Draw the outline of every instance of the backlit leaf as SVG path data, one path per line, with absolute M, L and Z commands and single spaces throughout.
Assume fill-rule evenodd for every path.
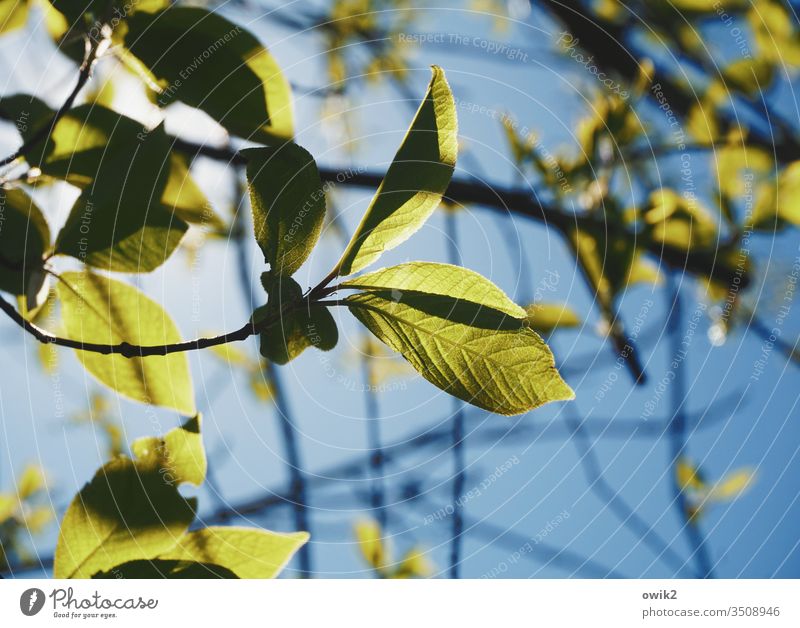
M 131 286 L 97 274 L 69 272 L 62 275 L 57 287 L 67 336 L 77 341 L 112 344 L 124 342 L 140 345 L 162 345 L 181 341 L 180 334 L 166 312 L 156 303 Z M 107 355 L 77 350 L 78 358 L 87 370 L 100 381 L 127 397 L 140 402 L 174 409 L 185 415 L 195 415 L 195 407 L 187 357 L 182 353 L 141 358 L 127 358 L 120 355 Z
M 541 303 L 528 305 L 525 309 L 527 315 L 526 319 L 531 328 L 540 333 L 548 333 L 557 328 L 571 328 L 578 327 L 581 323 L 581 319 L 571 308 L 564 304 L 548 303 Z
M 365 520 L 357 523 L 355 527 L 355 533 L 360 552 L 368 564 L 373 568 L 377 570 L 382 570 L 386 565 L 389 559 L 387 550 L 384 543 L 380 526 L 375 522 L 371 520 Z
M 398 297 L 405 291 L 409 291 L 448 296 L 456 300 L 463 300 L 502 312 L 516 318 L 524 318 L 526 314 L 525 310 L 513 302 L 503 291 L 481 275 L 470 270 L 454 265 L 430 262 L 411 262 L 378 270 L 344 282 L 343 286 L 365 290 L 388 290 Z
M 521 321 L 484 307 L 442 296 L 405 292 L 395 301 L 391 292 L 353 294 L 346 299 L 352 313 L 375 335 L 393 349 L 401 353 L 422 376 L 441 389 L 474 405 L 499 414 L 512 415 L 526 412 L 551 401 L 572 399 L 575 395 L 556 370 L 552 354 L 542 339 Z
M 129 155 L 118 151 L 115 156 L 103 158 L 94 176 L 93 183 L 85 188 L 75 203 L 56 243 L 56 252 L 74 257 L 91 266 L 119 272 L 149 272 L 159 267 L 175 250 L 187 229 L 187 224 L 174 216 L 172 210 L 161 203 L 170 166 L 168 140 L 161 126 L 145 134 L 144 138 L 128 147 Z
M 158 101 L 163 106 L 177 100 L 203 110 L 233 134 L 255 141 L 267 143 L 291 140 L 293 128 L 290 88 L 273 58 L 252 34 L 215 13 L 196 7 L 174 7 L 155 13 L 138 12 L 127 20 L 127 31 L 124 35 L 124 44 L 146 67 L 161 89 Z
M 283 534 L 265 530 L 236 527 L 208 527 L 185 535 L 176 546 L 158 557 L 164 560 L 176 560 L 215 564 L 233 572 L 239 579 L 274 578 L 281 571 L 298 549 L 309 540 L 308 532 L 298 532 Z
M 316 164 L 310 153 L 296 144 L 288 143 L 276 148 L 259 148 L 242 151 L 247 161 L 247 171 L 253 215 L 255 237 L 273 274 L 290 276 L 299 269 L 308 257 L 319 239 L 326 213 L 325 193 Z
M 340 261 L 338 268 L 340 274 L 346 276 L 361 270 L 378 259 L 383 252 L 399 245 L 419 229 L 439 204 L 448 186 L 455 166 L 457 153 L 457 124 L 455 104 L 443 70 L 433 66 L 433 76 L 424 99 L 386 175 Z
M 287 304 L 301 301 L 302 289 L 294 280 L 284 277 L 276 277 L 269 293 L 269 300 L 264 313 L 270 318 L 275 317 L 276 321 L 261 333 L 260 342 L 261 355 L 272 362 L 279 364 L 285 364 L 299 356 L 304 350 L 312 346 L 324 351 L 333 349 L 338 341 L 338 331 L 335 321 L 327 307 L 302 303 L 293 309 L 286 310 Z
M 2 0 L 0 3 L 0 34 L 5 34 L 24 27 L 27 21 L 28 15 L 29 4 L 28 0 Z
M 189 561 L 175 560 L 155 559 L 151 560 L 133 560 L 114 566 L 110 571 L 101 571 L 92 575 L 92 579 L 233 579 L 237 578 L 236 574 L 225 568 L 214 564 Z
M 744 493 L 752 484 L 755 480 L 756 473 L 753 469 L 745 468 L 733 472 L 725 476 L 712 487 L 709 494 L 709 498 L 714 501 L 727 501 L 735 499 Z
M 182 498 L 177 487 L 184 483 L 201 484 L 205 477 L 206 462 L 200 431 L 200 420 L 198 416 L 181 427 L 171 430 L 163 438 L 153 437 L 140 439 L 133 444 L 134 460 L 121 455 L 103 466 L 73 500 L 63 519 L 55 554 L 54 573 L 55 578 L 87 578 L 100 571 L 106 571 L 119 564 L 134 560 L 153 559 L 172 548 L 188 528 L 195 516 L 196 500 Z
M 0 290 L 17 295 L 27 295 L 35 297 L 44 282 L 43 264 L 43 256 L 50 247 L 50 234 L 48 225 L 40 210 L 30 197 L 20 189 L 0 189 L 0 252 Z

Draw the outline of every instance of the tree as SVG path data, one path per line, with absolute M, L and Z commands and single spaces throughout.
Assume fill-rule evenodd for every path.
M 760 322 L 755 237 L 773 237 L 800 222 L 795 205 L 796 129 L 762 93 L 793 84 L 780 74 L 796 63 L 791 8 L 771 0 L 764 15 L 746 2 L 676 2 L 667 10 L 645 2 L 532 3 L 536 16 L 547 20 L 565 72 L 580 72 L 585 110 L 575 130 L 573 151 L 553 151 L 535 134 L 524 110 L 512 112 L 466 101 L 435 64 L 425 93 L 416 91 L 409 46 L 440 45 L 443 54 L 481 54 L 500 66 L 529 57 L 524 48 L 487 37 L 421 32 L 418 13 L 395 2 L 341 0 L 322 10 L 273 11 L 264 19 L 299 33 L 310 28 L 325 50 L 328 78 L 308 91 L 336 107 L 365 84 L 395 91 L 416 108 L 407 131 L 387 168 L 325 168 L 298 139 L 292 70 L 284 70 L 243 19 L 231 21 L 217 11 L 154 0 L 135 3 L 3 0 L 3 33 L 45 28 L 58 52 L 78 64 L 74 86 L 56 107 L 48 94 L 9 93 L 0 99 L 0 116 L 16 126 L 22 144 L 3 161 L 0 289 L 17 300 L 0 299 L 0 310 L 48 351 L 72 348 L 84 369 L 116 395 L 183 416 L 180 427 L 132 443 L 129 457 L 107 416 L 103 421 L 113 454 L 65 510 L 53 562 L 56 577 L 273 577 L 298 550 L 299 574 L 313 575 L 309 487 L 281 369 L 309 349 L 328 353 L 340 344 L 336 310 L 346 308 L 368 333 L 361 354 L 370 419 L 378 419 L 379 364 L 387 346 L 430 383 L 454 397 L 448 429 L 425 430 L 404 445 L 444 445 L 454 452 L 450 500 L 441 510 L 450 527 L 449 574 L 458 578 L 464 536 L 490 526 L 464 519 L 469 495 L 464 449 L 471 404 L 476 412 L 514 416 L 560 401 L 590 487 L 642 543 L 679 574 L 690 562 L 607 481 L 588 436 L 593 424 L 559 371 L 545 337 L 580 328 L 594 314 L 616 361 L 593 395 L 595 405 L 611 401 L 620 369 L 628 369 L 633 387 L 653 389 L 637 421 L 607 428 L 668 434 L 673 496 L 699 577 L 713 576 L 715 567 L 700 525 L 710 504 L 735 498 L 751 484 L 755 473 L 744 467 L 710 483 L 686 449 L 694 421 L 687 410 L 687 358 L 700 317 L 711 316 L 710 338 L 719 345 L 738 323 L 796 361 L 795 344 L 782 339 L 783 319 L 771 327 Z M 197 520 L 198 504 L 177 490 L 181 484 L 203 485 L 208 472 L 189 354 L 206 350 L 246 375 L 279 416 L 290 489 L 217 510 Z M 233 331 L 184 340 L 165 308 L 135 286 L 137 276 L 162 271 L 197 232 L 205 234 L 199 245 L 234 244 L 242 290 L 252 315 Z M 586 313 L 544 298 L 549 276 L 534 290 L 528 246 L 507 238 L 523 293 L 511 296 L 460 261 L 458 222 L 470 206 L 496 211 L 506 234 L 517 218 L 535 221 L 560 241 L 592 298 Z M 396 559 L 384 539 L 390 523 L 384 466 L 404 447 L 387 447 L 371 421 L 368 457 L 343 466 L 345 473 L 370 473 L 368 502 L 375 516 L 354 528 L 365 561 L 379 577 L 415 577 L 435 573 L 418 544 Z M 479 112 L 505 143 L 517 183 L 497 185 L 459 142 L 458 117 Z M 449 263 L 413 260 L 374 269 L 381 256 L 404 243 L 436 213 L 444 215 Z M 645 321 L 663 294 L 667 299 L 667 374 L 654 380 L 640 349 Z M 228 137 L 224 144 L 197 143 L 163 124 L 165 113 L 183 107 L 199 110 Z M 291 504 L 294 533 L 217 525 L 277 503 Z M 203 160 L 214 160 L 235 187 L 233 212 L 219 212 L 195 177 Z M 702 33 L 747 22 L 752 32 L 739 59 L 705 48 Z M 331 202 L 339 187 L 376 190 L 351 233 Z M 135 81 L 156 123 L 120 111 L 112 90 L 124 81 Z M 339 260 L 314 277 L 323 232 L 341 235 Z M 26 562 L 11 540 L 25 517 L 14 517 L 2 541 L 9 570 Z M 45 191 L 67 186 L 75 199 L 63 221 Z M 631 321 L 625 313 L 634 285 L 648 285 L 649 295 Z M 253 294 L 249 256 L 252 242 L 264 257 L 258 272 L 263 293 Z M 683 282 L 699 287 L 701 301 L 689 321 L 682 303 L 691 297 Z M 551 555 L 572 568 L 592 562 L 561 549 Z M 665 394 L 673 407 L 657 427 L 650 420 Z M 257 336 L 260 357 L 254 358 L 238 344 Z M 508 470 L 504 465 L 478 484 L 489 486 Z M 408 484 L 409 499 L 424 503 L 425 493 Z M 513 551 L 528 542 L 501 534 Z

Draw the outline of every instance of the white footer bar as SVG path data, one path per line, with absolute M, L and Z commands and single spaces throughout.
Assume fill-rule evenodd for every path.
M 330 580 L 220 581 L 202 580 L 158 581 L 148 580 L 104 581 L 0 580 L 0 626 L 72 626 L 81 625 L 136 626 L 163 626 L 173 621 L 226 628 L 259 625 L 337 626 L 381 628 L 407 628 L 411 625 L 482 626 L 575 626 L 623 628 L 629 626 L 681 626 L 800 627 L 800 580 L 677 581 L 663 580 L 486 580 L 372 581 Z

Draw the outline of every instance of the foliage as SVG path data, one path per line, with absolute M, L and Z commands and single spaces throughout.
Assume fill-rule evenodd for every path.
M 161 437 L 143 438 L 132 443 L 133 459 L 120 454 L 98 470 L 92 481 L 77 494 L 64 515 L 55 555 L 54 576 L 58 578 L 113 577 L 219 577 L 264 578 L 274 577 L 308 538 L 307 533 L 281 534 L 258 529 L 212 527 L 189 531 L 197 510 L 197 499 L 185 499 L 179 491 L 180 484 L 188 483 L 200 486 L 206 477 L 206 460 L 200 433 L 201 422 L 199 415 Z
M 379 524 L 371 520 L 364 520 L 356 523 L 354 527 L 355 534 L 361 556 L 379 578 L 392 579 L 425 578 L 433 575 L 434 567 L 426 557 L 424 551 L 418 547 L 412 547 L 398 559 L 394 560 L 392 550 Z
M 367 340 L 364 353 L 372 358 L 388 347 L 435 387 L 488 412 L 511 416 L 574 397 L 542 335 L 582 326 L 590 317 L 566 304 L 540 301 L 517 303 L 486 278 L 455 265 L 416 260 L 371 271 L 380 258 L 418 232 L 437 209 L 484 203 L 508 210 L 473 184 L 473 197 L 457 198 L 470 181 L 452 181 L 459 152 L 457 104 L 443 69 L 437 66 L 408 129 L 355 230 L 331 270 L 305 291 L 297 275 L 312 259 L 327 225 L 342 230 L 332 215 L 325 172 L 296 136 L 291 86 L 268 47 L 245 28 L 207 9 L 146 0 L 122 7 L 118 2 L 37 1 L 51 39 L 66 57 L 80 64 L 78 86 L 64 102 L 55 105 L 23 92 L 0 97 L 0 117 L 16 126 L 23 144 L 5 163 L 0 190 L 0 290 L 13 296 L 18 306 L 4 311 L 43 343 L 45 368 L 55 369 L 55 346 L 72 347 L 84 369 L 115 394 L 193 418 L 165 435 L 136 441 L 127 458 L 119 425 L 99 392 L 85 415 L 74 418 L 103 430 L 110 459 L 71 503 L 62 522 L 54 571 L 58 577 L 273 577 L 308 537 L 303 531 L 289 535 L 239 528 L 192 528 L 197 504 L 179 491 L 180 484 L 202 484 L 207 471 L 187 351 L 207 347 L 231 368 L 244 372 L 256 397 L 281 403 L 274 367 L 289 363 L 310 348 L 330 352 L 340 340 L 334 307 L 350 312 L 382 346 Z M 510 158 L 520 176 L 537 188 L 508 196 L 564 239 L 602 320 L 598 328 L 631 365 L 632 341 L 618 309 L 629 287 L 660 284 L 670 269 L 685 270 L 698 279 L 705 299 L 734 310 L 754 268 L 739 256 L 753 231 L 775 233 L 800 224 L 800 162 L 791 131 L 779 133 L 788 146 L 773 152 L 759 125 L 744 129 L 733 106 L 740 103 L 769 121 L 774 113 L 759 97 L 800 64 L 798 32 L 784 3 L 682 0 L 669 4 L 635 1 L 630 8 L 650 29 L 645 34 L 618 1 L 576 2 L 571 13 L 548 1 L 541 4 L 568 29 L 591 23 L 612 38 L 632 41 L 631 66 L 600 45 L 596 62 L 629 88 L 626 92 L 590 88 L 585 110 L 574 124 L 575 146 L 549 153 L 535 132 L 523 131 L 509 112 L 500 119 Z M 265 298 L 240 331 L 186 342 L 166 310 L 123 277 L 161 270 L 192 230 L 210 228 L 219 236 L 240 238 L 249 231 L 237 207 L 230 225 L 215 212 L 195 178 L 193 159 L 199 153 L 225 161 L 250 198 L 253 238 L 265 261 L 260 276 Z M 333 95 L 344 99 L 348 83 L 387 77 L 400 94 L 408 95 L 409 53 L 398 41 L 414 15 L 406 4 L 381 0 L 338 0 L 317 20 Z M 696 525 L 708 504 L 738 497 L 753 480 L 746 468 L 709 484 L 689 461 L 675 462 L 676 485 L 686 500 L 686 519 Z M 77 100 L 100 59 L 112 58 L 132 72 L 157 114 L 145 124 L 114 109 L 115 84 L 107 79 Z M 424 577 L 432 571 L 416 548 L 394 564 L 379 523 L 363 522 L 355 527 L 363 557 L 379 577 Z M 722 11 L 750 31 L 754 56 L 724 59 L 716 74 L 704 62 L 703 28 Z M 44 493 L 30 470 L 16 491 L 0 497 L 0 525 L 16 556 L 19 530 L 44 523 L 29 498 Z M 169 133 L 161 121 L 166 108 L 196 108 L 216 123 L 230 140 L 225 148 L 200 147 Z M 715 174 L 690 193 L 681 191 L 687 168 L 664 168 L 653 177 L 647 160 L 702 153 Z M 30 19 L 32 0 L 1 3 L 0 33 L 17 33 Z M 635 49 L 640 40 L 672 42 L 680 70 L 670 72 Z M 672 136 L 669 121 L 647 117 L 654 107 L 674 114 L 686 136 Z M 509 3 L 476 2 L 474 8 L 492 13 L 497 27 Z M 258 335 L 260 359 L 229 343 Z M 74 193 L 63 213 L 44 191 L 65 190 Z M 370 387 L 398 372 L 389 367 L 384 374 L 369 370 Z M 349 48 L 362 42 L 372 52 L 364 62 Z
M 31 554 L 26 540 L 43 532 L 53 518 L 48 495 L 48 483 L 43 469 L 35 465 L 27 465 L 18 477 L 16 488 L 8 492 L 0 492 L 0 569 L 6 570 L 11 564 L 28 559 Z

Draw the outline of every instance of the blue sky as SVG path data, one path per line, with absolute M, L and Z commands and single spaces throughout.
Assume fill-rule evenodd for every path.
M 555 577 L 590 575 L 593 564 L 627 577 L 669 577 L 678 569 L 624 525 L 588 482 L 567 422 L 583 421 L 606 482 L 667 544 L 685 565 L 682 575 L 695 573 L 692 552 L 673 501 L 670 440 L 661 434 L 631 438 L 601 431 L 639 419 L 674 355 L 664 327 L 672 303 L 665 286 L 631 288 L 621 300 L 621 313 L 628 322 L 644 312 L 639 345 L 652 385 L 635 388 L 597 332 L 598 318 L 589 294 L 560 238 L 538 224 L 471 207 L 456 214 L 458 244 L 464 265 L 483 274 L 522 302 L 556 274 L 554 290 L 544 289 L 543 300 L 566 302 L 586 319 L 580 329 L 556 333 L 549 341 L 577 400 L 509 419 L 469 409 L 466 490 L 490 484 L 464 503 L 467 527 L 461 572 L 467 577 Z M 761 339 L 737 325 L 720 347 L 711 344 L 701 288 L 690 278 L 680 278 L 683 323 L 698 322 L 685 362 L 688 414 L 701 420 L 689 431 L 687 453 L 712 481 L 744 466 L 757 469 L 756 482 L 740 499 L 710 508 L 700 523 L 717 575 L 729 577 L 798 577 L 798 442 L 798 369 L 773 349 L 757 382 L 749 382 L 764 345 Z M 456 9 L 421 11 L 412 32 L 460 34 L 476 41 L 499 42 L 525 50 L 526 60 L 504 61 L 479 46 L 426 45 L 414 49 L 408 89 L 421 98 L 433 63 L 443 66 L 458 102 L 462 151 L 457 174 L 510 184 L 518 180 L 494 111 L 508 111 L 540 135 L 542 144 L 555 154 L 575 146 L 574 129 L 586 106 L 582 91 L 597 89 L 583 69 L 551 51 L 558 27 L 533 17 L 498 34 L 487 18 Z M 91 428 L 66 424 L 69 416 L 84 409 L 90 395 L 101 387 L 63 350 L 57 379 L 37 367 L 34 342 L 9 322 L 1 325 L 0 486 L 6 489 L 27 462 L 45 461 L 57 512 L 104 460 L 104 442 Z M 287 486 L 279 428 L 272 405 L 254 400 L 245 377 L 210 355 L 191 355 L 192 372 L 217 489 L 201 488 L 201 513 Z M 329 356 L 310 350 L 280 371 L 296 424 L 306 471 L 312 475 L 366 453 L 367 413 L 358 356 L 364 333 L 347 311 L 339 310 L 340 344 Z M 209 241 L 193 264 L 182 251 L 157 273 L 135 278 L 136 283 L 168 309 L 185 336 L 238 328 L 249 315 L 237 281 L 235 249 L 225 241 Z M 296 94 L 297 139 L 325 166 L 386 168 L 416 108 L 385 84 L 356 88 L 347 104 L 358 142 L 350 153 L 337 140 L 339 118 L 319 123 L 320 97 Z M 451 503 L 452 460 L 447 445 L 420 449 L 387 467 L 390 511 L 388 534 L 398 554 L 416 545 L 425 548 L 440 574 L 448 567 L 450 520 L 426 523 L 426 518 Z M 312 550 L 318 575 L 361 578 L 368 574 L 354 544 L 352 524 L 369 514 L 361 497 L 369 484 L 351 476 L 311 491 Z M 414 374 L 399 377 L 378 397 L 381 437 L 389 444 L 450 425 L 453 400 Z M 28 41 L 22 33 L 0 39 L 2 93 L 31 90 L 54 104 L 71 86 L 70 66 L 44 47 L 41 31 Z M 313 34 L 298 35 L 259 18 L 248 25 L 270 48 L 292 83 L 310 86 L 324 75 L 323 57 Z M 751 292 L 767 325 L 772 326 L 792 263 L 800 254 L 794 231 L 779 237 L 756 238 L 759 283 Z M 382 258 L 381 266 L 414 259 L 447 261 L 447 232 L 441 211 L 411 240 Z M 110 394 L 128 441 L 178 425 L 179 417 L 119 399 Z M 303 287 L 326 274 L 341 252 L 341 241 L 329 233 L 297 277 Z M 201 160 L 193 171 L 220 212 L 231 197 L 228 176 L 218 165 Z M 332 198 L 352 232 L 373 191 L 339 187 Z M 167 127 L 201 137 L 219 138 L 219 131 L 178 105 L 168 116 Z M 284 506 L 241 522 L 291 531 L 291 512 Z M 71 193 L 60 188 L 49 195 L 51 225 L 64 218 Z M 116 105 L 123 113 L 142 116 L 136 89 L 125 87 Z M 792 342 L 800 330 L 800 319 L 792 309 L 782 328 L 783 338 Z M 657 403 L 650 424 L 670 418 L 669 391 Z M 257 287 L 261 259 L 253 240 L 248 271 Z M 18 143 L 12 128 L 2 127 L 0 145 L 9 153 Z M 35 544 L 44 555 L 53 550 L 55 526 Z M 421 486 L 421 498 L 407 500 L 400 490 L 408 484 Z M 701 183 L 712 173 L 698 158 L 696 176 Z M 508 232 L 525 253 L 522 270 L 517 249 L 507 243 Z M 228 6 L 224 13 L 239 20 L 244 12 Z M 548 547 L 566 551 L 551 560 Z M 256 345 L 250 341 L 243 347 L 255 357 Z M 614 380 L 598 401 L 599 389 Z M 487 108 L 473 113 L 471 102 Z

